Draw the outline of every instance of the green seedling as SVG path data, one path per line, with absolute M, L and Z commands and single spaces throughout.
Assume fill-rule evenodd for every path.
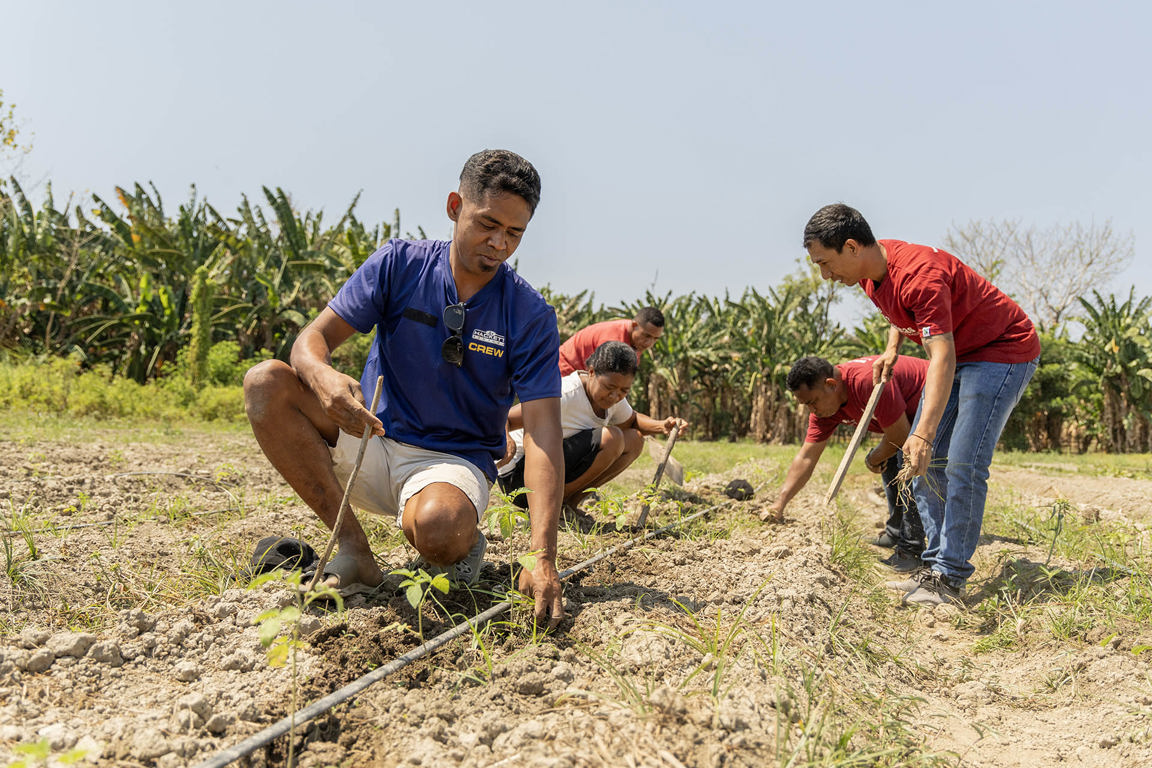
M 24 756 L 9 764 L 7 768 L 32 768 L 39 765 L 48 765 L 50 760 L 53 764 L 70 765 L 76 764 L 87 757 L 89 750 L 76 748 L 54 756 L 48 739 L 41 739 L 38 743 L 18 744 L 12 748 L 13 753 Z
M 299 688 L 297 654 L 306 647 L 301 640 L 299 624 L 304 611 L 316 602 L 335 600 L 337 613 L 343 613 L 343 600 L 335 590 L 325 585 L 318 585 L 314 590 L 304 593 L 301 589 L 302 573 L 297 570 L 287 572 L 275 571 L 259 576 L 250 583 L 249 588 L 253 589 L 270 582 L 281 581 L 287 584 L 298 597 L 295 604 L 266 611 L 258 616 L 260 643 L 265 648 L 270 667 L 282 667 L 290 663 L 292 687 L 289 740 L 288 764 L 293 765 L 295 715 L 299 708 Z
M 415 570 L 405 569 L 394 569 L 390 574 L 405 577 L 399 586 L 405 590 L 405 598 L 416 612 L 418 621 L 418 633 L 422 644 L 424 640 L 422 625 L 423 608 L 429 598 L 436 599 L 431 590 L 436 589 L 442 594 L 447 594 L 450 588 L 449 577 L 444 573 L 430 574 L 421 567 Z

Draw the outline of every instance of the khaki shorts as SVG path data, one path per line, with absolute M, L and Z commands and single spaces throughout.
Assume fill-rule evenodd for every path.
M 374 437 L 369 440 L 350 498 L 350 505 L 367 512 L 395 517 L 397 526 L 401 525 L 402 512 L 407 501 L 430 484 L 444 482 L 459 488 L 472 502 L 477 512 L 478 522 L 489 501 L 490 482 L 474 464 L 460 457 L 417 447 L 384 437 Z M 362 439 L 340 431 L 337 446 L 330 448 L 336 475 L 342 486 L 346 485 L 356 460 Z

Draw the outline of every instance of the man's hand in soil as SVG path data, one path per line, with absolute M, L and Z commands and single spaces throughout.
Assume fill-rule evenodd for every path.
M 552 614 L 547 627 L 553 630 L 565 616 L 561 584 L 555 565 L 551 560 L 538 556 L 534 570 L 522 569 L 519 581 L 519 591 L 535 599 L 534 616 L 537 624 L 541 624 Z

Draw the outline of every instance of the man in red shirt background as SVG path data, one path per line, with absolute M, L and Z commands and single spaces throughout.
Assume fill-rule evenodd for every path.
M 903 337 L 923 346 L 930 360 L 921 407 L 902 451 L 914 474 L 913 489 L 926 533 L 925 568 L 906 580 L 887 584 L 905 593 L 904 602 L 924 605 L 961 604 L 965 582 L 975 572 L 970 560 L 978 543 L 986 498 L 990 463 L 997 441 L 1038 364 L 1040 343 L 1030 318 L 1013 300 L 954 256 L 936 248 L 894 240 L 877 240 L 863 215 L 841 202 L 819 209 L 805 227 L 803 244 L 824 279 L 859 285 L 891 324 L 887 348 L 874 365 L 875 380 L 889 378 Z
M 909 493 L 900 493 L 894 481 L 903 464 L 899 449 L 906 441 L 919 404 L 929 363 L 923 359 L 904 356 L 898 359 L 892 371 L 892 377 L 880 396 L 868 428 L 870 432 L 883 434 L 883 440 L 865 455 L 864 464 L 871 472 L 881 474 L 889 509 L 884 534 L 874 543 L 895 548 L 893 554 L 881 562 L 899 572 L 913 572 L 923 564 L 920 557 L 924 547 L 924 530 L 914 501 Z M 835 365 L 820 357 L 810 356 L 796 361 L 788 374 L 787 385 L 799 404 L 810 408 L 809 426 L 804 444 L 793 460 L 776 500 L 768 508 L 779 521 L 787 504 L 807 483 L 830 438 L 840 423 L 858 424 L 874 388 L 872 367 L 879 356 L 862 357 Z
M 618 341 L 626 343 L 636 352 L 638 363 L 641 354 L 654 345 L 664 332 L 665 318 L 658 308 L 649 306 L 639 310 L 632 320 L 623 319 L 601 322 L 586 327 L 576 332 L 559 347 L 559 365 L 562 377 L 578 370 L 585 370 L 587 360 L 600 345 L 608 341 Z

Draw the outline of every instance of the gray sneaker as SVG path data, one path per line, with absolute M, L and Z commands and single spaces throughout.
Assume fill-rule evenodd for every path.
M 920 569 L 924 564 L 919 556 L 903 550 L 897 547 L 889 557 L 880 560 L 879 564 L 884 567 L 897 573 L 912 573 Z
M 458 583 L 474 586 L 479 579 L 488 543 L 483 531 L 477 530 L 477 540 L 465 558 L 454 565 L 454 580 Z
M 963 596 L 964 585 L 951 580 L 942 574 L 930 571 L 929 576 L 922 580 L 918 588 L 906 594 L 903 598 L 903 603 L 933 607 L 946 603 L 960 607 L 964 607 Z
M 931 569 L 923 564 L 920 568 L 912 572 L 908 578 L 897 581 L 888 581 L 883 585 L 887 588 L 902 592 L 906 594 L 918 589 L 923 581 L 931 577 L 932 573 Z

